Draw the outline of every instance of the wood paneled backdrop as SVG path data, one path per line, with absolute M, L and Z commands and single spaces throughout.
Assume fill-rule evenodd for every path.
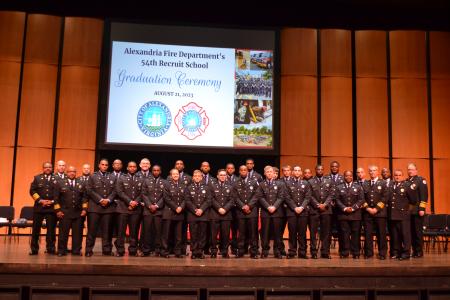
M 407 162 L 416 162 L 423 177 L 430 178 L 430 165 L 433 169 L 435 213 L 450 213 L 450 81 L 450 32 L 444 32 L 367 30 L 363 31 L 301 29 L 293 28 L 281 30 L 281 131 L 280 164 L 299 164 L 303 167 L 313 168 L 319 161 L 327 166 L 332 159 L 340 161 L 342 169 L 352 169 L 374 163 L 381 167 L 406 168 Z M 87 18 L 63 17 L 15 12 L 0 12 L 0 128 L 0 205 L 15 205 L 17 218 L 22 206 L 33 204 L 28 192 L 32 176 L 40 172 L 42 161 L 62 159 L 80 169 L 84 162 L 94 165 L 101 48 L 103 32 L 103 20 Z

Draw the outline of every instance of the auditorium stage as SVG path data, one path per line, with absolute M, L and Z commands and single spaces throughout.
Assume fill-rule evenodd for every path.
M 243 258 L 191 260 L 190 258 L 123 257 L 122 258 L 100 256 L 100 240 L 97 240 L 94 256 L 89 258 L 72 256 L 60 257 L 44 254 L 42 249 L 38 256 L 28 256 L 28 236 L 21 236 L 19 241 L 0 235 L 0 297 L 2 289 L 11 287 L 21 291 L 25 285 L 25 291 L 55 289 L 89 291 L 90 296 L 95 289 L 121 291 L 120 296 L 129 291 L 139 291 L 139 299 L 147 299 L 145 295 L 163 291 L 167 297 L 174 290 L 178 296 L 203 293 L 203 298 L 215 292 L 221 295 L 238 295 L 241 291 L 245 295 L 253 295 L 259 300 L 278 292 L 284 295 L 314 295 L 321 299 L 323 292 L 344 293 L 349 292 L 353 295 L 373 295 L 405 292 L 427 298 L 428 293 L 434 292 L 447 297 L 441 299 L 450 299 L 450 253 L 439 253 L 434 249 L 423 258 L 406 261 L 369 259 L 340 259 L 337 255 L 337 249 L 332 249 L 332 259 L 305 260 L 301 259 L 282 260 L 273 258 L 255 260 L 248 258 Z M 366 297 L 364 299 L 382 299 L 379 297 Z M 42 236 L 41 245 L 45 244 Z

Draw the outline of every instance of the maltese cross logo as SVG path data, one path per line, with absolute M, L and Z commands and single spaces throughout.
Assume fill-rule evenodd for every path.
M 204 134 L 206 129 L 209 124 L 209 119 L 204 109 L 196 104 L 195 102 L 191 102 L 184 106 L 180 109 L 175 117 L 174 122 L 177 128 L 178 132 L 190 140 L 193 140 L 198 137 Z

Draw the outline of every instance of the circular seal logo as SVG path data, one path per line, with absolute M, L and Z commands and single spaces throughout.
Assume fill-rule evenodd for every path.
M 159 137 L 163 135 L 167 132 L 170 127 L 172 121 L 172 117 L 170 111 L 167 106 L 163 103 L 159 101 L 149 101 L 142 106 L 139 110 L 137 117 L 137 123 L 140 130 L 146 135 L 150 137 Z
M 195 102 L 191 102 L 184 106 L 180 109 L 175 117 L 174 122 L 177 127 L 178 132 L 190 140 L 192 140 L 202 135 L 205 131 L 209 124 L 209 119 L 204 109 L 196 104 Z

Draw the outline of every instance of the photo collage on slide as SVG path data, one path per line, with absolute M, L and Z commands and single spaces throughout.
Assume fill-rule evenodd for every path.
M 265 51 L 242 49 L 236 49 L 235 60 L 235 88 L 234 121 L 234 128 L 233 143 L 235 148 L 272 148 L 273 144 L 272 111 L 273 113 L 273 51 Z

